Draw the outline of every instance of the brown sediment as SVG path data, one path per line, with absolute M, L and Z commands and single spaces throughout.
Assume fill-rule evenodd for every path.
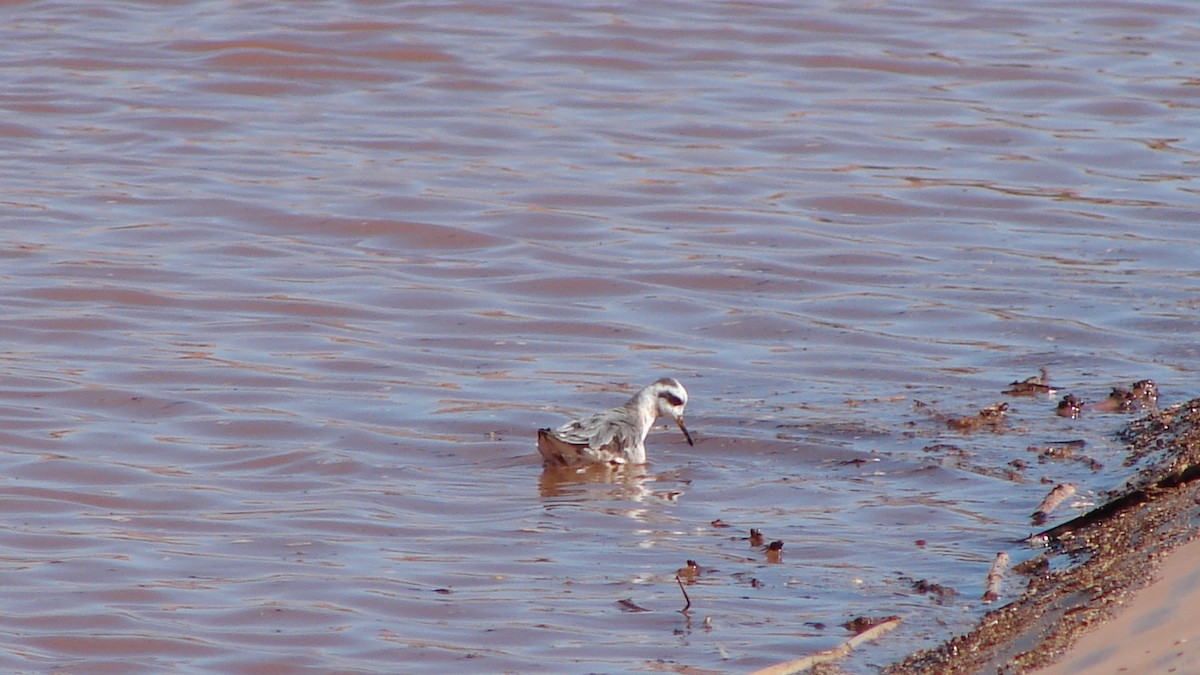
M 1130 424 L 1120 435 L 1129 446 L 1130 458 L 1151 460 L 1120 490 L 1111 493 L 1107 502 L 1090 512 L 1032 537 L 1028 541 L 1046 544 L 1046 551 L 1014 569 L 1029 579 L 1021 597 L 986 614 L 975 629 L 932 649 L 916 653 L 884 670 L 891 675 L 910 674 L 1022 673 L 1054 662 L 1083 633 L 1107 619 L 1153 578 L 1153 573 L 1167 553 L 1194 537 L 1200 485 L 1200 399 L 1196 399 L 1160 412 L 1153 412 Z M 1063 555 L 1076 562 L 1062 570 L 1050 571 L 1050 560 Z

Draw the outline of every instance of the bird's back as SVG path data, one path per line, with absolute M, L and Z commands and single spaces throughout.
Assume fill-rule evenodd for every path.
M 643 446 L 644 435 L 633 412 L 625 406 L 595 414 L 586 418 L 569 422 L 554 430 L 545 429 L 539 430 L 538 450 L 546 460 L 554 464 L 567 466 L 579 464 L 610 463 L 645 463 L 645 454 Z

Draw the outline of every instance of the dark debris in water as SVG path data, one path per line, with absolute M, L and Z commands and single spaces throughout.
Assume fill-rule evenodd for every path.
M 975 629 L 936 648 L 917 653 L 881 671 L 889 675 L 911 674 L 952 675 L 982 672 L 1017 673 L 1045 665 L 1064 652 L 1079 634 L 1103 619 L 1147 582 L 1163 554 L 1194 535 L 1190 524 L 1200 520 L 1200 399 L 1160 412 L 1156 406 L 1157 389 L 1147 379 L 1128 390 L 1114 390 L 1106 406 L 1079 404 L 1079 409 L 1127 412 L 1136 404 L 1148 414 L 1129 424 L 1119 437 L 1128 445 L 1128 466 L 1143 466 L 1124 489 L 1101 496 L 1109 500 L 1094 510 L 1027 538 L 1025 542 L 1042 550 L 1033 558 L 1013 568 L 1008 553 L 998 552 L 988 573 L 981 602 L 995 604 L 1006 597 L 1014 599 L 988 613 Z M 895 617 L 860 617 L 842 625 L 855 636 L 837 648 L 783 664 L 779 667 L 836 668 L 832 661 L 842 658 L 859 641 L 875 638 L 899 624 Z M 990 471 L 972 464 L 971 453 L 956 444 L 934 444 L 924 449 L 939 462 L 1022 483 L 1030 463 L 1019 458 Z M 1082 463 L 1096 471 L 1102 466 L 1086 455 L 1087 444 L 1080 440 L 1061 440 L 1027 446 L 1039 463 Z M 931 416 L 964 433 L 981 430 L 1004 433 L 1008 404 L 998 403 L 965 418 L 947 418 L 930 411 Z M 1075 485 L 1041 479 L 1053 487 L 1031 515 L 1035 525 L 1042 525 L 1059 505 L 1074 494 Z M 927 579 L 904 578 L 914 593 L 928 596 L 935 603 L 949 605 L 962 601 L 957 590 Z M 768 563 L 782 563 L 783 540 L 770 541 L 758 527 L 748 529 L 748 536 L 733 536 L 765 556 Z M 693 604 L 687 589 L 711 572 L 690 559 L 674 575 L 685 604 L 679 611 L 688 616 Z M 765 585 L 748 570 L 730 575 L 738 583 L 761 589 Z M 622 612 L 651 612 L 628 598 L 616 603 Z M 734 526 L 719 519 L 708 524 L 715 529 Z
M 958 596 L 958 591 L 950 587 L 923 579 L 914 580 L 910 578 L 901 578 L 901 580 L 910 584 L 914 592 L 918 594 L 930 596 L 937 604 L 942 605 L 950 604 L 954 602 Z
M 1008 404 L 1002 402 L 983 408 L 973 415 L 962 417 L 955 417 L 947 420 L 947 425 L 953 430 L 965 433 L 982 430 L 986 430 L 995 433 L 999 433 L 1003 431 L 1006 420 Z
M 1028 451 L 1037 453 L 1037 461 L 1041 464 L 1052 462 L 1076 462 L 1082 464 L 1092 471 L 1098 471 L 1103 469 L 1103 464 L 1091 457 L 1081 452 L 1086 446 L 1086 442 L 1082 440 L 1071 440 L 1069 441 L 1058 441 L 1028 446 Z
M 1018 673 L 1044 666 L 1061 656 L 1080 634 L 1109 617 L 1112 612 L 1146 584 L 1166 553 L 1195 536 L 1194 525 L 1200 517 L 1200 398 L 1162 411 L 1154 410 L 1130 424 L 1119 436 L 1128 446 L 1129 464 L 1146 463 L 1124 488 L 1110 493 L 1108 502 L 1072 520 L 1029 537 L 1027 543 L 1044 546 L 1042 553 L 1012 570 L 1025 577 L 1025 588 L 1018 598 L 986 614 L 974 630 L 883 669 L 889 675 L 955 675 L 984 672 Z M 1070 564 L 1057 566 L 1054 561 L 1066 559 Z
M 1049 377 L 1046 369 L 1042 368 L 1039 375 L 1029 377 L 1022 381 L 1015 381 L 1010 384 L 1008 389 L 1003 391 L 1002 394 L 1013 396 L 1053 396 L 1057 390 L 1049 385 Z
M 1019 460 L 1012 461 L 1005 466 L 995 467 L 973 462 L 971 453 L 959 446 L 952 444 L 938 443 L 923 447 L 923 451 L 935 456 L 940 465 L 1012 482 L 1022 482 L 1026 479 L 1022 472 L 1026 467 L 1025 463 Z
M 766 548 L 765 552 L 767 561 L 770 563 L 778 563 L 782 562 L 784 542 L 781 540 L 774 540 Z
M 1068 418 L 1078 418 L 1086 412 L 1111 413 L 1136 413 L 1156 410 L 1158 398 L 1157 386 L 1153 380 L 1145 379 L 1133 383 L 1129 389 L 1114 386 L 1106 399 L 1092 403 L 1087 403 L 1074 394 L 1067 394 L 1059 402 L 1056 408 L 1056 414 Z
M 1062 417 L 1074 419 L 1082 414 L 1083 406 L 1083 402 L 1073 394 L 1066 394 L 1059 402 L 1056 407 L 1056 414 Z
M 761 547 L 764 543 L 764 537 L 760 529 L 755 528 L 751 528 L 749 532 L 749 538 L 748 536 L 749 545 L 753 547 Z
M 649 612 L 650 610 L 638 605 L 630 599 L 623 599 L 618 601 L 617 602 L 618 607 L 621 611 L 628 612 Z
M 872 617 L 860 616 L 842 624 L 842 627 L 854 634 L 861 634 L 877 626 L 896 621 L 899 617 L 894 616 L 880 617 Z
M 683 567 L 679 568 L 676 572 L 676 577 L 682 581 L 690 584 L 695 583 L 701 574 L 702 570 L 696 561 L 688 559 Z

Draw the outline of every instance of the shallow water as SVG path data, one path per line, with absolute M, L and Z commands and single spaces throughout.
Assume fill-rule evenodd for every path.
M 966 628 L 988 608 L 978 600 L 992 556 L 1003 549 L 1020 562 L 1033 508 L 1056 482 L 1075 482 L 1080 492 L 1055 515 L 1068 518 L 1129 475 L 1112 433 L 1128 416 L 1090 411 L 1074 421 L 1053 415 L 1055 398 L 1004 398 L 1000 390 L 1047 367 L 1053 384 L 1092 402 L 1143 377 L 1157 381 L 1165 404 L 1194 396 L 1199 335 L 1197 14 L 1193 3 L 909 3 L 656 3 L 652 6 L 225 2 L 103 5 L 67 2 L 12 4 L 0 26 L 3 196 L 0 416 L 0 666 L 7 670 L 129 671 L 129 667 L 257 672 L 332 671 L 744 671 L 840 644 L 851 617 L 901 615 L 903 625 L 844 664 L 863 673 Z M 611 404 L 662 374 L 686 383 L 695 449 L 670 429 L 651 432 L 649 474 L 606 482 L 541 475 L 533 430 Z M 944 420 L 1003 400 L 1010 404 L 1007 434 L 951 432 Z M 1094 463 L 1039 461 L 1029 445 L 1083 438 Z M 690 558 L 704 566 L 685 616 L 674 572 Z M 778 563 L 743 539 L 752 526 L 786 545 Z M 912 589 L 919 578 L 959 591 L 942 601 Z

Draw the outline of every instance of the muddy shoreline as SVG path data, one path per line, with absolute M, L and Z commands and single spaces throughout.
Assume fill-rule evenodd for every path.
M 1168 553 L 1195 537 L 1194 525 L 1200 509 L 1200 398 L 1144 415 L 1119 433 L 1128 446 L 1127 465 L 1136 472 L 1126 485 L 1107 494 L 1105 503 L 1085 514 L 1034 536 L 1029 543 L 1044 546 L 1044 552 L 1010 571 L 1007 584 L 1025 584 L 1024 592 L 1015 600 L 988 613 L 973 630 L 932 649 L 918 652 L 884 670 L 888 675 L 994 673 L 1007 675 L 1028 672 L 1056 661 L 1083 634 L 1109 618 L 1155 578 L 1155 573 Z

